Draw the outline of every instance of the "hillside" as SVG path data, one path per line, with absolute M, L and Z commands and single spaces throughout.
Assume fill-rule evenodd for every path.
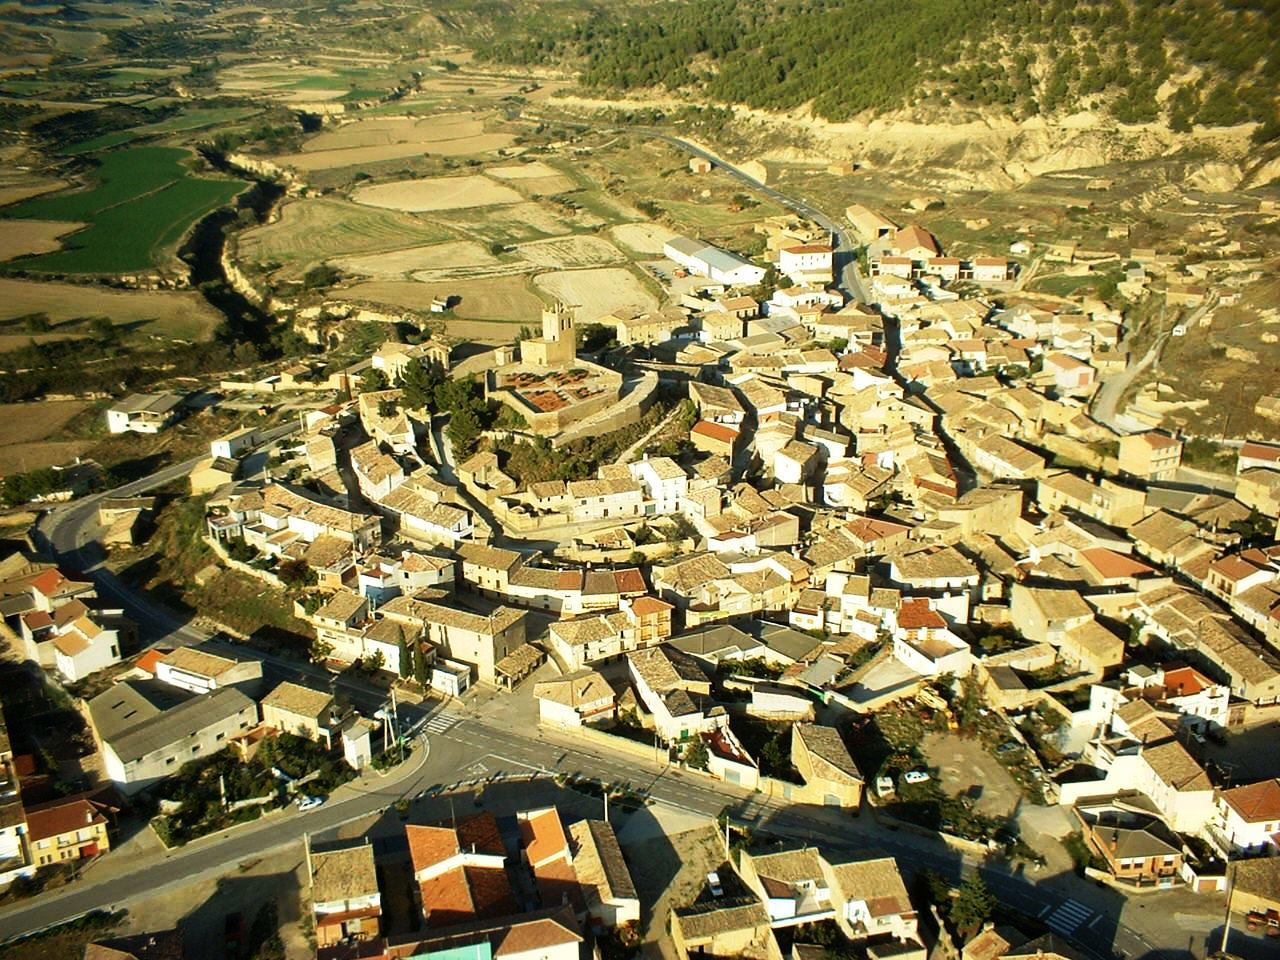
M 655 6 L 600 6 L 557 33 L 545 16 L 517 20 L 514 31 L 482 47 L 494 61 L 523 64 L 577 64 L 585 86 L 612 93 L 661 88 L 693 98 L 773 110 L 792 110 L 807 104 L 818 118 L 838 121 L 910 107 L 927 120 L 999 106 L 1015 119 L 1083 110 L 1103 111 L 1124 123 L 1166 122 L 1177 132 L 1195 125 L 1222 126 L 1258 122 L 1257 142 L 1280 137 L 1275 89 L 1280 75 L 1280 33 L 1275 30 L 1278 0 L 1105 0 L 1086 4 L 1067 0 L 715 0 L 684 0 Z

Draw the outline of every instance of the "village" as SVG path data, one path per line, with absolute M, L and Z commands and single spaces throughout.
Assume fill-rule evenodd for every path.
M 319 957 L 577 957 L 594 942 L 692 956 L 924 958 L 1078 957 L 1102 914 L 1072 895 L 1021 930 L 964 914 L 972 888 L 925 907 L 914 866 L 868 842 L 853 852 L 819 838 L 907 828 L 964 856 L 1083 877 L 1118 896 L 1219 917 L 1199 931 L 1205 952 L 1225 910 L 1241 956 L 1280 935 L 1280 770 L 1271 747 L 1280 718 L 1280 442 L 1243 441 L 1230 490 L 1185 467 L 1185 438 L 1159 429 L 1158 395 L 1102 410 L 1107 385 L 1131 368 L 1125 313 L 1095 296 L 1048 307 L 1000 305 L 1018 286 L 1032 248 L 1015 240 L 1007 255 L 945 257 L 944 238 L 857 204 L 845 216 L 860 257 L 847 263 L 835 236 L 793 215 L 761 222 L 767 253 L 758 261 L 684 235 L 665 241 L 656 271 L 669 296 L 656 311 L 618 310 L 583 324 L 563 301 L 517 342 L 464 352 L 443 338 L 388 339 L 363 363 L 340 371 L 294 363 L 263 379 L 220 386 L 234 397 L 311 397 L 284 421 L 218 436 L 178 477 L 204 506 L 197 536 L 225 567 L 287 591 L 313 641 L 297 666 L 238 631 L 160 630 L 122 584 L 74 567 L 86 539 L 124 551 L 144 537 L 156 505 L 144 484 L 56 507 L 0 569 L 9 644 L 75 694 L 84 748 L 73 777 L 0 744 L 7 783 L 0 882 L 32 885 L 49 868 L 112 858 L 116 817 L 156 797 L 155 831 L 169 848 L 261 818 L 318 816 L 355 785 L 440 757 L 450 736 L 483 717 L 533 749 L 559 738 L 637 769 L 634 777 L 591 777 L 604 819 L 546 806 L 402 819 L 393 829 L 409 858 L 392 870 L 378 843 L 305 841 L 308 912 Z M 785 850 L 752 842 L 750 824 L 722 816 L 725 847 L 683 901 L 642 902 L 607 806 L 658 804 L 639 787 L 651 763 L 733 803 L 811 810 L 820 836 Z M 184 395 L 133 395 L 106 411 L 111 434 L 162 433 L 185 414 Z M 1157 273 L 1193 312 L 1208 295 L 1173 265 L 1140 260 L 1125 281 L 1141 286 Z M 464 434 L 466 410 L 429 399 L 464 383 L 490 418 Z M 586 477 L 559 479 L 556 468 L 595 446 L 601 456 Z M 1050 247 L 1033 259 L 1075 261 L 1079 251 Z M 473 788 L 495 761 L 477 749 Z M 1271 419 L 1280 400 L 1264 396 L 1257 414 Z

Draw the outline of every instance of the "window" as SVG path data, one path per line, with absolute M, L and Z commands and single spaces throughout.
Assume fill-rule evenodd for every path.
M 215 737 L 215 741 L 222 741 L 225 737 L 225 733 L 219 732 Z
M 167 758 L 165 762 L 166 766 L 174 764 L 175 758 L 171 757 Z

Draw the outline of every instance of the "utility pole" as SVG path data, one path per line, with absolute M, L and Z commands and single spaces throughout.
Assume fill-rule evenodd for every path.
M 1230 840 L 1226 845 L 1225 873 L 1227 882 L 1227 894 L 1222 936 L 1219 951 L 1223 955 L 1227 955 L 1228 942 L 1231 926 L 1231 904 L 1233 891 L 1230 856 Z

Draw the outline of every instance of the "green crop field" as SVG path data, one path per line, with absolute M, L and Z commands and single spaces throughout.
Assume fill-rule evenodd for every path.
M 13 266 L 28 270 L 62 273 L 114 273 L 144 271 L 156 264 L 165 250 L 176 244 L 198 217 L 230 201 L 244 186 L 242 181 L 193 178 L 181 161 L 189 155 L 183 150 L 146 146 L 108 155 L 97 170 L 98 183 L 92 189 L 32 200 L 5 208 L 3 216 L 87 222 L 89 226 L 66 239 L 67 249 L 17 261 Z
M 219 124 L 231 123 L 252 115 L 258 111 L 251 108 L 210 108 L 190 110 L 156 123 L 112 132 L 68 146 L 62 152 L 69 155 L 81 155 L 105 150 L 144 137 L 192 131 Z

